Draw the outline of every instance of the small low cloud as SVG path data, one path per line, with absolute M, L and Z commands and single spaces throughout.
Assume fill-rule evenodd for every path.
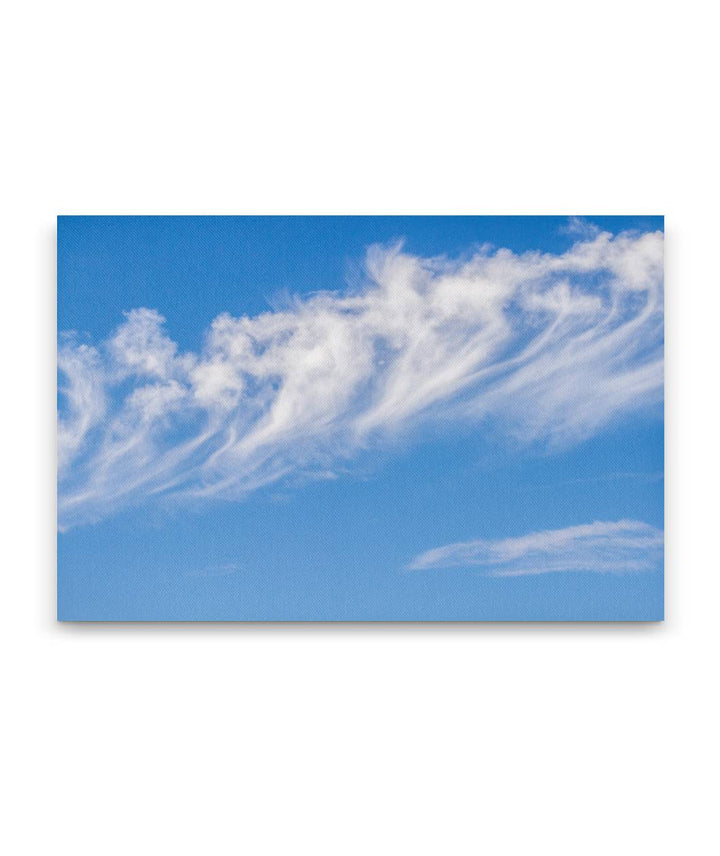
M 600 232 L 599 226 L 581 217 L 576 216 L 572 216 L 560 230 L 562 234 L 589 239 L 595 238 Z
M 203 566 L 189 571 L 187 575 L 193 577 L 222 577 L 234 574 L 241 570 L 241 565 L 232 562 L 224 563 Z
M 622 520 L 614 522 L 597 522 L 560 529 L 540 531 L 518 537 L 493 540 L 481 539 L 450 544 L 429 550 L 415 557 L 407 568 L 414 571 L 458 567 L 479 569 L 488 577 L 506 577 L 564 572 L 609 573 L 626 573 L 645 572 L 658 569 L 662 560 L 664 535 L 662 531 L 646 523 L 630 520 Z

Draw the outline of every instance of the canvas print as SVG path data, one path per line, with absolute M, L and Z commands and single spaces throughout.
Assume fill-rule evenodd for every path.
M 60 217 L 58 221 L 58 619 L 76 621 L 652 621 L 662 620 L 664 584 L 663 217 L 625 217 Z

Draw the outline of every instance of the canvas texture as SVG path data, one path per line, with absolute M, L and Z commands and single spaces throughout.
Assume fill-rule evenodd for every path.
M 69 621 L 658 621 L 664 617 L 663 218 L 658 216 L 588 217 L 58 217 L 58 618 Z

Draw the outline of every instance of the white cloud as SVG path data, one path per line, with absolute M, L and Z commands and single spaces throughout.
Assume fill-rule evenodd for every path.
M 58 368 L 66 382 L 60 385 L 59 390 L 65 401 L 65 414 L 58 421 L 58 470 L 61 478 L 71 460 L 80 451 L 88 431 L 99 423 L 105 412 L 105 401 L 103 369 L 98 352 L 94 348 L 73 342 L 67 338 L 62 342 L 58 352 Z
M 483 249 L 460 261 L 412 256 L 399 246 L 369 248 L 363 283 L 347 290 L 289 298 L 280 307 L 255 317 L 217 316 L 199 353 L 182 353 L 165 331 L 162 315 L 151 309 L 134 309 L 110 339 L 95 347 L 64 341 L 59 360 L 67 396 L 61 410 L 59 438 L 61 469 L 59 516 L 62 527 L 97 519 L 125 504 L 160 495 L 237 497 L 282 477 L 324 475 L 344 465 L 363 449 L 381 446 L 422 423 L 479 425 L 526 442 L 574 444 L 627 414 L 660 402 L 663 382 L 663 233 L 612 235 L 585 228 L 583 238 L 564 254 Z
M 479 567 L 487 576 L 502 577 L 563 572 L 621 573 L 650 571 L 658 568 L 663 552 L 663 532 L 645 523 L 629 520 L 622 520 L 617 522 L 598 522 L 561 529 L 538 532 L 519 537 L 496 540 L 478 540 L 456 543 L 432 549 L 414 558 L 408 567 L 409 571 L 456 567 Z

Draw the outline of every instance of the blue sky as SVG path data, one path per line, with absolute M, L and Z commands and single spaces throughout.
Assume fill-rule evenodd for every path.
M 157 218 L 61 217 L 58 222 L 58 293 L 60 441 L 58 611 L 60 619 L 93 620 L 655 620 L 663 613 L 662 217 L 587 217 Z

